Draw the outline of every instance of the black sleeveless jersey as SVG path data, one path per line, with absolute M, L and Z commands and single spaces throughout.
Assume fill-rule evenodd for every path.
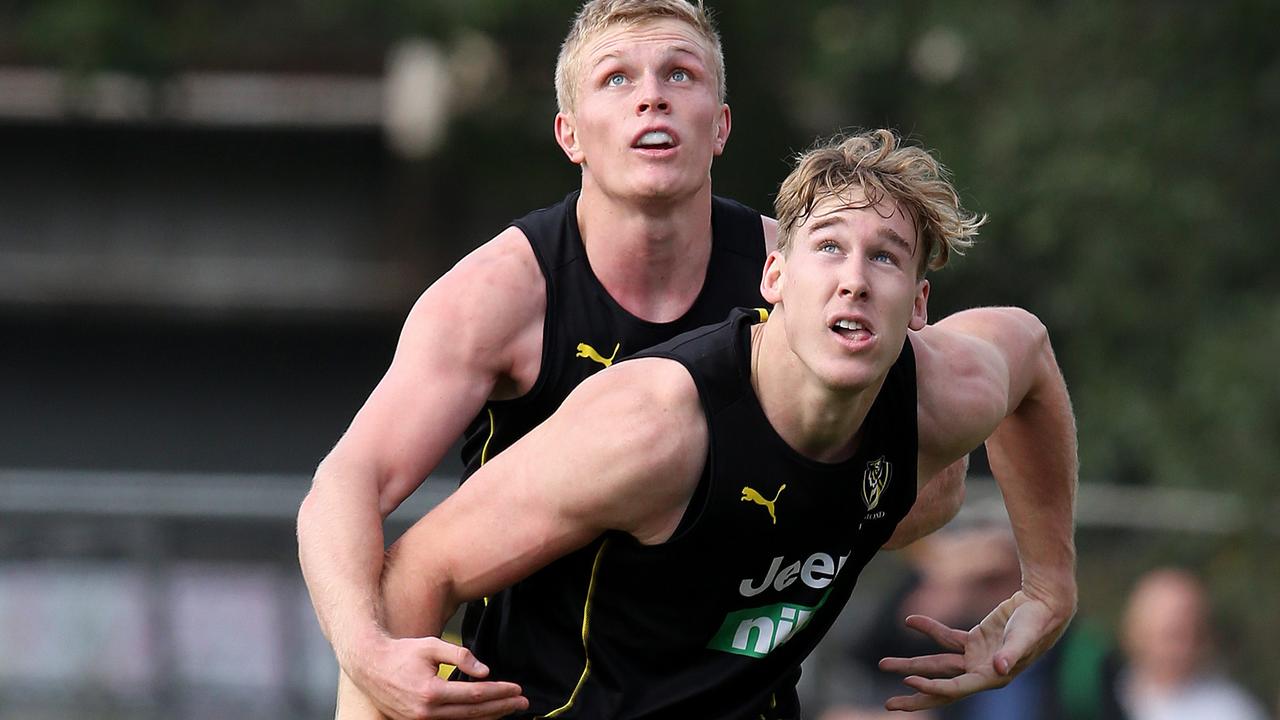
M 527 236 L 546 282 L 546 300 L 540 373 L 531 390 L 519 399 L 488 402 L 467 429 L 462 450 L 466 478 L 489 458 L 506 448 L 552 414 L 562 401 L 582 380 L 622 358 L 696 328 L 721 321 L 731 308 L 765 306 L 759 288 L 765 256 L 761 214 L 732 200 L 712 197 L 712 250 L 702 289 L 687 313 L 670 323 L 652 323 L 631 315 L 612 298 L 592 272 L 578 227 L 576 211 L 580 191 L 574 191 L 558 204 L 531 213 L 511 223 Z
M 573 389 L 587 377 L 628 355 L 668 340 L 681 333 L 722 320 L 730 309 L 739 306 L 764 306 L 759 287 L 765 256 L 761 215 L 734 200 L 712 197 L 712 248 L 703 286 L 686 315 L 670 323 L 652 323 L 631 315 L 614 300 L 592 272 L 578 226 L 576 211 L 580 191 L 574 191 L 558 204 L 533 212 L 513 222 L 528 239 L 547 285 L 540 373 L 529 393 L 514 400 L 488 402 L 469 426 L 463 444 L 464 478 L 550 416 Z M 490 647 L 475 644 L 482 621 L 490 630 L 507 625 L 503 619 L 513 612 L 510 605 L 538 604 L 548 592 L 571 594 L 577 606 L 563 606 L 559 620 L 567 627 L 581 621 L 581 605 L 595 550 L 590 546 L 561 559 L 511 588 L 467 607 L 462 628 L 463 642 L 484 659 Z M 580 664 L 581 651 L 569 648 L 563 663 Z
M 539 596 L 523 596 L 481 625 L 475 654 L 491 667 L 491 678 L 519 682 L 532 705 L 524 717 L 722 719 L 798 718 L 794 689 L 798 668 L 844 607 L 862 568 L 889 537 L 916 498 L 917 440 L 915 359 L 908 339 L 868 414 L 857 452 L 850 460 L 830 464 L 809 460 L 789 447 L 768 422 L 750 383 L 750 325 L 761 312 L 736 310 L 727 322 L 689 332 L 638 355 L 670 358 L 683 364 L 696 383 L 709 429 L 708 456 L 697 489 L 677 530 L 667 543 L 645 547 L 626 534 L 612 532 L 593 545 L 589 563 L 572 568 L 585 578 L 585 594 L 574 595 L 575 583 L 539 584 Z

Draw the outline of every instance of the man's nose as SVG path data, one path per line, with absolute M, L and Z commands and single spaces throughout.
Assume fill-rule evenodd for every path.
M 638 115 L 654 111 L 666 113 L 670 110 L 670 105 L 662 90 L 661 84 L 656 76 L 647 73 L 640 86 L 636 110 Z
M 840 297 L 848 298 L 866 299 L 869 295 L 869 286 L 867 282 L 867 273 L 861 263 L 849 262 L 841 275 L 838 290 Z

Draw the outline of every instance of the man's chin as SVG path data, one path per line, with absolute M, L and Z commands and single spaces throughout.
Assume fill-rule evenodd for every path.
M 635 187 L 632 196 L 637 202 L 653 205 L 669 205 L 689 199 L 697 194 L 697 188 L 691 188 L 685 183 L 678 183 L 645 183 Z

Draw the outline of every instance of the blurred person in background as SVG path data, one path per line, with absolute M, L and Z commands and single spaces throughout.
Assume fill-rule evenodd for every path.
M 1134 586 L 1123 617 L 1121 633 L 1126 660 L 1119 684 L 1122 701 L 1132 720 L 1266 720 L 1267 716 L 1261 705 L 1239 685 L 1228 678 L 1214 665 L 1214 641 L 1210 607 L 1203 583 L 1196 575 L 1184 569 L 1161 568 L 1143 575 Z
M 581 187 L 558 204 L 528 214 L 470 254 L 426 290 L 408 315 L 392 364 L 334 448 L 320 464 L 298 515 L 299 559 L 318 619 L 344 673 L 391 717 L 500 716 L 526 707 L 520 686 L 507 682 L 460 683 L 436 677 L 439 666 L 451 663 L 474 679 L 487 677 L 480 631 L 509 612 L 513 603 L 542 603 L 543 589 L 573 587 L 585 598 L 587 581 L 576 571 L 593 557 L 590 547 L 512 588 L 467 606 L 462 628 L 463 647 L 436 638 L 393 639 L 379 623 L 379 581 L 385 560 L 382 521 L 427 478 L 460 435 L 467 477 L 549 416 L 579 382 L 628 355 L 697 327 L 721 321 L 736 306 L 763 307 L 759 284 L 766 253 L 774 247 L 776 222 L 738 203 L 712 196 L 710 168 L 727 144 L 731 129 L 719 35 L 701 5 L 681 0 L 593 0 L 582 7 L 562 47 L 555 74 L 559 110 L 554 123 L 554 138 L 570 161 L 581 167 Z M 965 467 L 960 462 L 927 487 L 892 542 L 900 544 L 942 524 L 957 511 Z
M 903 627 L 900 618 L 912 615 L 927 615 L 953 627 L 973 627 L 1021 586 L 1022 577 L 1015 539 L 1008 525 L 986 522 L 946 528 L 909 546 L 904 552 L 913 569 L 905 585 L 886 602 L 847 649 L 849 671 L 857 673 L 867 695 L 864 700 L 831 707 L 821 716 L 821 720 L 888 720 L 907 716 L 882 710 L 873 701 L 894 692 L 895 679 L 881 672 L 877 665 L 884 656 L 915 656 L 932 652 L 930 639 Z M 1005 687 L 990 690 L 914 716 L 922 720 L 1119 720 L 1124 717 L 1115 694 L 1115 659 L 1105 638 L 1078 617 L 1053 648 Z

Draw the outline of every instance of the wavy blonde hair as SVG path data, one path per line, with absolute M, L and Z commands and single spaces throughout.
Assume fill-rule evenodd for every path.
M 819 143 L 797 157 L 795 167 L 783 182 L 775 200 L 775 210 L 778 223 L 778 250 L 786 254 L 796 230 L 811 214 L 818 203 L 832 195 L 847 201 L 847 208 L 874 207 L 886 198 L 896 203 L 909 215 L 917 232 L 919 245 L 923 250 L 918 275 L 944 267 L 953 252 L 959 254 L 972 245 L 978 230 L 987 220 L 986 215 L 977 215 L 962 208 L 948 170 L 927 151 L 919 147 L 905 145 L 892 130 L 879 129 L 852 135 L 839 135 Z
M 589 39 L 602 31 L 618 26 L 632 26 L 653 20 L 673 19 L 686 23 L 702 37 L 711 56 L 719 100 L 722 104 L 726 97 L 725 72 L 720 36 L 711 16 L 701 0 L 690 2 L 686 0 L 589 0 L 580 9 L 561 47 L 555 70 L 555 82 L 558 106 L 561 113 L 572 113 L 576 107 L 579 82 L 582 70 L 582 53 Z

